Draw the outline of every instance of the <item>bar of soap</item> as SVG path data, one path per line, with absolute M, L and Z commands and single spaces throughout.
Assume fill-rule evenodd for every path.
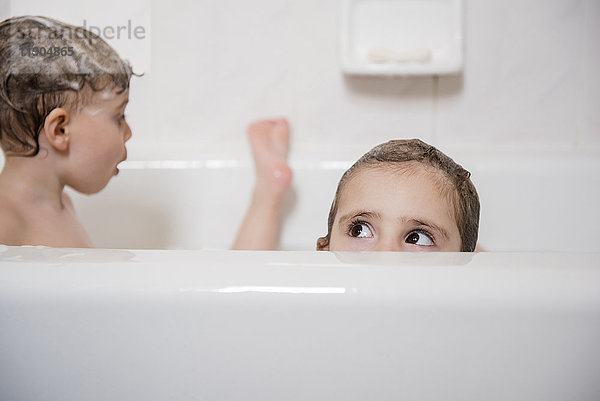
M 390 63 L 419 62 L 423 63 L 431 61 L 431 50 L 426 48 L 418 48 L 401 51 L 397 51 L 381 47 L 375 47 L 368 50 L 368 58 L 371 62 L 378 63 Z

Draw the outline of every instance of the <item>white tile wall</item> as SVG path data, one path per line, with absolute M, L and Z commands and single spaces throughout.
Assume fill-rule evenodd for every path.
M 340 3 L 336 1 L 308 2 L 298 2 L 297 24 L 299 28 L 296 34 L 297 63 L 295 96 L 297 112 L 295 121 L 300 137 L 297 141 L 333 146 L 351 143 L 364 149 L 394 137 L 418 136 L 428 140 L 432 137 L 431 113 L 433 101 L 432 78 L 410 79 L 399 79 L 356 77 L 346 77 L 340 73 L 339 57 Z
M 581 59 L 583 44 L 581 39 L 585 8 L 583 1 L 558 0 L 548 1 L 488 1 L 468 1 L 466 20 L 466 60 L 465 73 L 462 78 L 441 78 L 437 114 L 437 138 L 440 143 L 465 144 L 480 144 L 484 146 L 510 145 L 544 145 L 573 146 L 576 132 L 577 108 L 580 92 Z
M 525 146 L 573 147 L 600 143 L 598 115 L 600 79 L 595 75 L 600 63 L 599 37 L 600 7 L 596 0 L 495 0 L 465 1 L 465 74 L 456 77 L 428 78 L 377 78 L 343 77 L 339 67 L 340 1 L 257 0 L 250 2 L 233 0 L 188 2 L 176 0 L 167 3 L 153 0 L 151 4 L 151 72 L 136 66 L 145 76 L 133 80 L 129 118 L 134 129 L 131 157 L 145 157 L 135 153 L 136 143 L 182 142 L 202 153 L 223 143 L 244 144 L 247 121 L 264 116 L 288 116 L 294 127 L 294 147 L 307 149 L 341 147 L 367 148 L 392 137 L 417 137 L 441 145 L 476 145 L 483 148 Z M 37 12 L 77 19 L 83 10 L 93 14 L 99 3 L 91 2 L 64 4 L 57 8 L 36 0 L 3 1 L 0 11 Z M 128 50 L 123 56 L 132 59 L 140 58 Z M 115 23 L 126 17 L 119 15 Z
M 2 18 L 3 19 L 12 15 L 11 10 L 11 2 L 8 0 L 1 0 L 0 3 L 0 18 Z
M 215 142 L 232 140 L 245 141 L 243 134 L 248 120 L 265 115 L 291 115 L 293 94 L 289 89 L 293 82 L 293 61 L 289 56 L 292 52 L 293 33 L 291 25 L 293 19 L 292 6 L 295 2 L 266 0 L 247 2 L 228 0 L 218 2 L 202 1 L 182 7 L 173 7 L 172 3 L 155 2 L 153 10 L 153 26 L 157 26 L 160 33 L 154 34 L 152 45 L 153 70 L 149 80 L 153 81 L 153 93 L 160 94 L 152 99 L 150 109 L 154 110 L 157 131 L 154 136 L 163 140 L 179 139 L 185 141 Z M 142 121 L 141 127 L 149 125 Z
M 591 145 L 600 146 L 600 52 L 600 2 L 595 0 L 587 0 L 585 3 L 585 16 L 583 42 L 581 89 L 581 98 L 579 99 L 580 111 L 580 118 L 578 128 L 580 134 L 578 143 L 583 147 Z

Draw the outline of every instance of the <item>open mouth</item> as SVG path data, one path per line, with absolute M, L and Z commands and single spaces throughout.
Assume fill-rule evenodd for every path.
M 119 171 L 118 165 L 123 162 L 127 159 L 127 150 L 125 149 L 124 155 L 122 159 L 117 163 L 117 166 L 115 166 L 115 175 L 117 175 L 118 174 L 120 170 Z

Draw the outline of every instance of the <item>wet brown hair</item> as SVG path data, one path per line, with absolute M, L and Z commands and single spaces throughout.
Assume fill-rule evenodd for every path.
M 0 144 L 4 152 L 11 155 L 26 156 L 36 156 L 40 150 L 38 138 L 46 117 L 54 108 L 63 107 L 73 109 L 75 105 L 85 104 L 94 92 L 108 89 L 123 93 L 128 89 L 132 71 L 128 62 L 121 59 L 113 48 L 97 35 L 87 30 L 52 19 L 38 16 L 24 16 L 10 18 L 0 22 Z M 33 48 L 44 49 L 44 56 L 31 56 Z M 65 50 L 57 55 L 55 49 Z
M 475 187 L 470 179 L 470 173 L 436 148 L 417 139 L 408 140 L 392 140 L 375 147 L 365 154 L 344 173 L 338 185 L 330 210 L 328 220 L 328 231 L 326 237 L 320 237 L 317 241 L 317 249 L 323 249 L 329 245 L 334 221 L 337 213 L 339 198 L 346 184 L 357 172 L 367 168 L 385 168 L 389 167 L 394 174 L 408 174 L 416 162 L 436 174 L 436 182 L 441 192 L 447 196 L 453 208 L 454 215 L 461 238 L 461 252 L 473 252 L 477 243 L 480 209 L 479 198 Z

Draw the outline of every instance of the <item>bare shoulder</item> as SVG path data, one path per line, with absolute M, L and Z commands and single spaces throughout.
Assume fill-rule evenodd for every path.
M 0 198 L 0 244 L 9 245 L 20 245 L 23 238 L 25 226 L 25 220 L 16 208 L 9 202 L 1 197 Z

